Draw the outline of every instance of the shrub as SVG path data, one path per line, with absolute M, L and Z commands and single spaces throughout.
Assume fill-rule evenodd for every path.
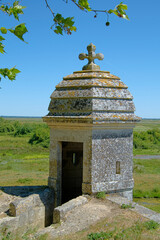
M 135 208 L 131 205 L 133 204 L 122 204 L 121 207 L 121 209 L 124 209 Z
M 15 131 L 15 129 L 14 125 L 11 121 L 7 120 L 3 119 L 5 118 L 0 117 L 0 133 L 7 133 L 10 132 L 8 133 L 13 132 Z
M 99 192 L 96 194 L 96 198 L 101 199 L 105 199 L 106 197 L 106 196 L 105 192 Z
M 19 124 L 17 125 L 16 126 L 16 130 L 14 134 L 14 136 L 26 135 L 27 134 L 32 132 L 33 130 L 33 128 L 31 124 L 22 124 L 24 125 Z
M 42 128 L 40 129 L 41 128 L 37 129 L 35 133 L 33 133 L 33 134 L 29 140 L 29 143 L 33 145 L 34 144 L 38 144 L 44 147 L 44 148 L 48 148 L 49 146 L 49 129 L 47 128 Z
M 146 149 L 153 148 L 156 144 L 160 145 L 160 130 L 158 129 L 151 129 L 151 130 L 139 132 L 134 132 L 133 137 L 133 145 L 135 149 Z
M 158 188 L 154 188 L 153 190 L 149 191 L 144 191 L 137 189 L 138 190 L 133 190 L 133 197 L 136 198 L 160 198 L 160 189 Z

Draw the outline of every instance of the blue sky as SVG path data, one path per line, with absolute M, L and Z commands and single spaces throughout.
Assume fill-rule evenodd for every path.
M 14 82 L 2 78 L 0 93 L 0 116 L 43 116 L 47 114 L 51 93 L 55 90 L 55 85 L 61 81 L 63 77 L 70 74 L 74 71 L 81 70 L 83 65 L 88 61 L 80 61 L 78 58 L 79 53 L 86 52 L 86 46 L 91 42 L 97 46 L 96 52 L 102 52 L 104 55 L 104 60 L 95 62 L 105 71 L 109 71 L 113 74 L 119 76 L 123 82 L 127 85 L 134 98 L 134 102 L 136 107 L 136 115 L 145 118 L 160 118 L 160 76 L 159 72 L 160 68 L 160 19 L 159 14 L 160 4 L 159 0 L 148 1 L 144 0 L 124 1 L 128 6 L 128 13 L 130 21 L 124 20 L 111 15 L 110 20 L 111 23 L 109 27 L 105 27 L 106 18 L 106 14 L 100 14 L 95 19 L 93 13 L 84 13 L 74 6 L 69 0 L 67 5 L 63 0 L 48 0 L 48 2 L 53 3 L 53 8 L 65 16 L 75 16 L 77 31 L 70 36 L 64 35 L 65 36 L 56 35 L 50 28 L 52 21 L 52 16 L 46 7 L 44 0 L 36 0 L 32 1 L 26 0 L 22 0 L 22 5 L 27 7 L 24 11 L 24 15 L 20 17 L 20 22 L 25 22 L 29 31 L 25 36 L 25 40 L 28 44 L 22 42 L 10 34 L 7 34 L 5 44 L 7 53 L 4 55 L 0 54 L 0 67 L 11 67 L 15 66 L 22 71 Z M 121 1 L 115 0 L 90 0 L 91 6 L 95 9 L 108 9 L 112 8 Z M 1 25 L 8 28 L 19 24 L 11 17 L 5 16 L 1 12 Z

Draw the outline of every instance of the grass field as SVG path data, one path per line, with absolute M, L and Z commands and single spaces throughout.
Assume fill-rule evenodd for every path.
M 138 132 L 142 131 L 146 131 L 150 129 L 160 129 L 160 119 L 142 119 L 137 125 L 136 123 L 136 128 L 135 126 L 134 131 Z
M 26 185 L 43 185 L 47 184 L 48 171 L 49 161 L 49 149 L 45 149 L 40 146 L 33 146 L 28 144 L 29 136 L 21 137 L 17 137 L 11 136 L 5 135 L 7 136 L 0 136 L 0 147 L 1 151 L 0 158 L 0 185 L 3 186 Z
M 0 133 L 0 186 L 28 185 L 46 185 L 47 183 L 49 163 L 49 148 L 45 148 L 40 145 L 32 145 L 28 143 L 32 133 L 27 134 L 18 136 L 16 136 L 12 133 Z M 43 122 L 41 118 L 9 118 L 9 120 L 14 122 L 17 121 L 21 124 L 28 124 L 32 126 L 40 127 L 47 126 Z
M 29 140 L 33 134 L 32 132 L 22 135 L 15 135 L 11 132 L 8 133 L 0 133 L 0 186 L 6 186 L 29 185 L 46 185 L 47 183 L 49 163 L 49 148 L 44 147 L 40 144 L 28 144 Z M 134 200 L 160 213 L 160 160 L 153 159 L 151 160 L 142 160 L 134 159 L 134 178 L 135 182 L 134 195 Z M 139 123 L 138 123 L 134 130 L 135 132 L 139 132 L 146 131 L 150 129 L 160 129 L 160 120 L 143 120 Z M 46 126 L 40 118 L 9 118 L 11 122 L 17 120 L 22 124 L 28 124 L 35 128 L 39 128 L 41 129 Z M 155 145 L 155 149 L 151 148 L 147 149 L 140 149 L 134 150 L 134 154 L 160 154 L 159 145 Z
M 137 221 L 133 218 L 133 214 L 132 212 L 132 216 L 127 216 L 127 214 L 122 213 L 117 216 L 113 216 L 111 220 L 107 218 L 100 221 L 96 224 L 93 225 L 88 228 L 87 228 L 82 231 L 64 236 L 59 237 L 54 240 L 110 240 L 142 240 L 159 240 L 160 238 L 160 229 L 158 225 L 158 224 L 150 222 L 150 221 L 143 220 L 142 218 Z M 157 224 L 155 228 L 150 225 L 155 224 Z M 47 235 L 46 238 L 47 240 Z
M 135 201 L 140 204 L 153 210 L 160 213 L 160 159 L 141 160 L 135 159 L 134 160 L 134 171 L 133 175 L 135 183 L 134 188 L 134 201 Z

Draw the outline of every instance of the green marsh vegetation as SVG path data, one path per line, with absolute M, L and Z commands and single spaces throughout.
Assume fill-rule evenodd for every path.
M 160 159 L 134 159 L 134 164 L 133 175 L 135 183 L 134 188 L 133 194 L 134 200 L 135 201 L 142 205 L 155 211 L 160 213 Z
M 18 121 L 15 119 L 7 120 L 3 118 L 0 118 L 0 186 L 28 185 L 43 185 L 47 184 L 48 173 L 49 155 L 49 130 L 46 124 L 42 123 L 42 119 L 27 119 L 19 118 Z
M 160 159 L 156 159 L 134 159 L 133 162 L 134 163 L 133 174 L 135 184 L 133 193 L 134 201 L 150 209 L 160 213 Z M 138 123 L 134 130 L 133 144 L 134 146 L 133 151 L 134 155 L 160 155 L 160 120 L 152 120 L 146 119 Z
M 0 118 L 0 186 L 36 185 L 46 185 L 47 183 L 49 163 L 49 129 L 45 123 L 39 118 Z M 134 159 L 134 179 L 135 183 L 134 194 L 134 200 L 141 204 L 158 212 L 160 212 L 160 159 L 156 159 L 144 160 Z M 134 155 L 139 154 L 147 154 L 149 155 L 160 154 L 160 120 L 143 120 L 134 128 Z
M 93 225 L 87 228 L 82 231 L 63 236 L 61 236 L 55 239 L 56 240 L 89 240 L 110 240 L 108 239 L 115 240 L 146 240 L 152 239 L 156 240 L 160 239 L 160 225 L 157 223 L 153 221 L 149 221 L 143 218 L 139 219 L 137 215 L 132 216 L 127 214 L 127 212 L 125 212 L 126 214 L 119 213 L 118 216 L 113 216 L 109 218 L 104 219 Z
M 160 155 L 160 120 L 151 120 L 145 119 L 147 120 L 143 120 L 139 123 L 138 123 L 134 129 L 133 140 L 133 147 L 134 145 L 133 151 L 134 155 L 140 155 L 138 154 L 146 155 L 144 154 L 151 155 Z
M 152 230 L 152 231 L 158 228 L 159 228 L 159 224 L 153 221 L 149 221 L 145 222 L 137 222 L 132 225 L 132 226 L 122 229 L 117 229 L 115 226 L 114 230 L 105 232 L 101 231 L 102 232 L 92 233 L 88 234 L 88 239 L 93 240 L 103 240 L 110 239 L 119 240 L 136 239 L 145 239 L 141 237 L 143 237 L 146 235 L 143 233 L 148 232 L 145 230 Z

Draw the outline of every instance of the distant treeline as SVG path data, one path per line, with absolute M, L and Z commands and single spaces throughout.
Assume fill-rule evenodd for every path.
M 29 135 L 30 137 L 28 143 L 33 144 L 39 144 L 44 147 L 47 148 L 49 147 L 49 129 L 47 125 L 42 123 L 43 124 L 31 123 L 20 123 L 19 121 L 7 120 L 1 117 L 0 118 L 0 134 L 9 134 L 15 136 L 20 136 Z
M 19 121 L 7 120 L 1 117 L 0 120 L 0 133 L 3 134 L 11 134 L 15 136 L 21 136 L 28 135 L 30 136 L 29 141 L 30 144 L 39 144 L 46 148 L 50 147 L 49 146 L 49 129 L 47 125 L 42 123 L 41 124 L 35 123 L 20 123 Z M 134 149 L 149 149 L 157 147 L 160 149 L 160 130 L 158 129 L 152 129 L 147 131 L 135 132 L 133 134 L 133 143 Z
M 160 130 L 158 129 L 150 129 L 150 130 L 139 132 L 134 132 L 133 139 L 133 145 L 135 149 L 148 149 L 155 148 L 155 146 L 159 147 L 160 150 Z

